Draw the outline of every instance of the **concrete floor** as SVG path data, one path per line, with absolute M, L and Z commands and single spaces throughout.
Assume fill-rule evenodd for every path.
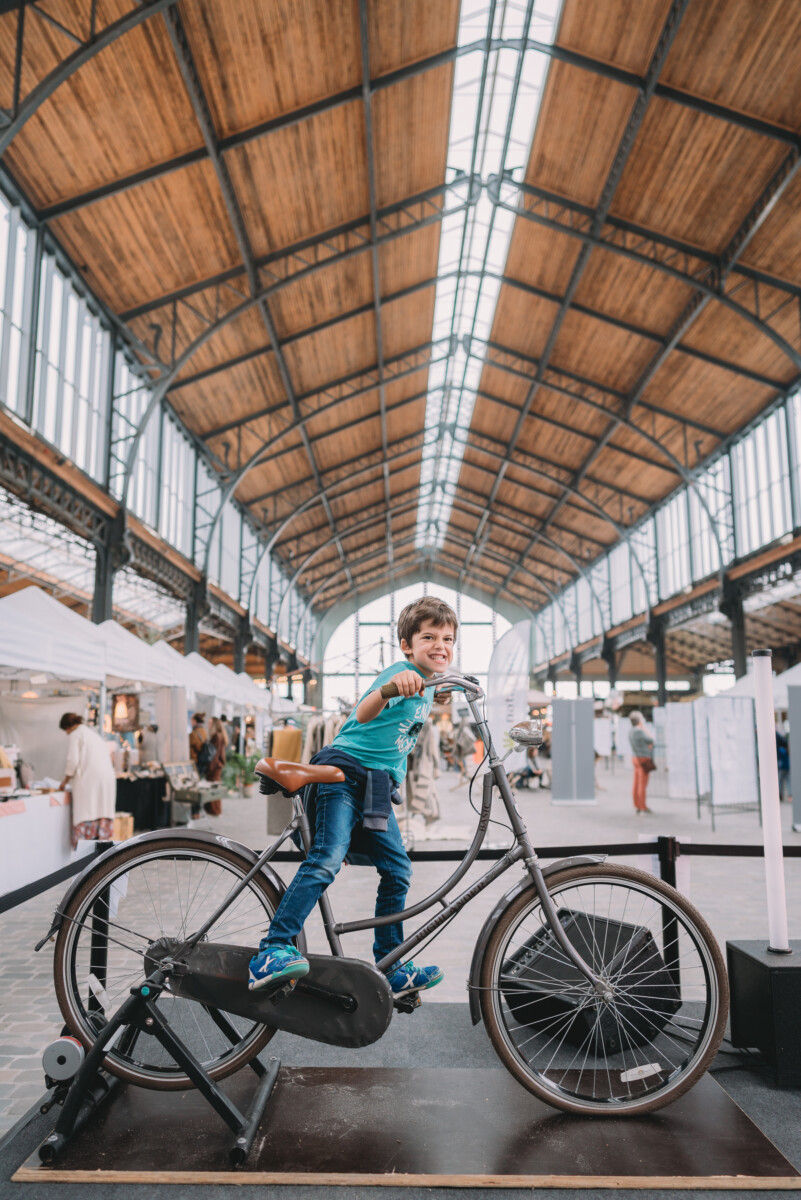
M 61 1022 L 52 987 L 52 944 L 35 956 L 32 947 L 43 933 L 64 889 L 59 887 L 2 916 L 3 973 L 0 994 L 0 1135 L 42 1094 L 41 1052 L 60 1031 Z M 653 816 L 635 817 L 631 801 L 631 769 L 620 760 L 612 771 L 599 767 L 596 805 L 553 806 L 548 791 L 520 791 L 519 806 L 537 846 L 565 846 L 637 841 L 662 834 L 705 843 L 760 843 L 761 831 L 756 812 L 720 816 L 713 835 L 708 813 L 697 819 L 695 803 L 659 797 L 659 778 L 649 797 Z M 694 858 L 682 862 L 690 865 L 689 877 L 678 881 L 710 923 L 722 946 L 730 938 L 766 938 L 764 868 L 761 859 Z M 468 906 L 419 961 L 438 962 L 447 973 L 444 982 L 427 996 L 426 1003 L 465 1003 L 466 978 L 475 939 L 496 898 L 520 877 L 516 867 Z M 467 787 L 459 784 L 455 775 L 445 773 L 438 782 L 442 820 L 426 831 L 415 821 L 418 848 L 435 849 L 466 844 L 476 820 L 468 804 Z M 223 816 L 199 823 L 259 848 L 266 844 L 265 799 L 259 798 L 225 800 Z M 372 912 L 376 877 L 371 868 L 345 867 L 331 891 L 336 918 L 352 919 Z M 801 863 L 796 859 L 786 862 L 786 882 L 791 936 L 801 934 Z M 417 863 L 410 900 L 420 900 L 444 879 L 453 864 Z M 369 958 L 372 934 L 349 934 L 344 943 L 347 954 Z M 316 914 L 307 928 L 311 950 L 325 952 L 326 944 Z M 790 804 L 785 804 L 782 813 L 786 845 L 801 845 L 801 835 L 790 831 Z M 509 845 L 509 832 L 491 824 L 490 844 Z M 487 866 L 477 863 L 467 880 L 477 879 Z M 282 863 L 278 870 L 288 879 L 295 867 Z

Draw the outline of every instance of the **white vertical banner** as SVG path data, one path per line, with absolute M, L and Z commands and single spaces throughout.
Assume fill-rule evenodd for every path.
M 530 666 L 530 621 L 522 621 L 517 623 L 498 640 L 493 650 L 488 669 L 487 694 L 488 723 L 495 748 L 502 758 L 506 751 L 505 736 L 510 727 L 529 716 L 528 693 Z M 520 766 L 526 750 L 516 748 L 510 755 L 511 764 Z
M 694 730 L 694 714 L 695 704 L 675 702 L 665 706 L 664 717 L 665 749 L 669 798 L 695 800 L 697 796 L 695 735 Z
M 724 695 L 709 699 L 706 705 L 710 783 L 710 800 L 713 805 L 731 807 L 738 804 L 752 806 L 759 800 L 755 731 L 754 700 L 749 696 L 728 696 Z M 775 762 L 775 735 L 771 710 L 771 727 Z M 702 760 L 699 752 L 699 779 Z M 778 788 L 778 775 L 776 771 L 776 784 Z

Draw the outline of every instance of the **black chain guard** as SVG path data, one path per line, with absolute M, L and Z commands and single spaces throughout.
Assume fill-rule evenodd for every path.
M 275 988 L 249 992 L 247 985 L 249 961 L 255 949 L 201 941 L 182 962 L 178 961 L 166 987 L 173 995 L 195 1000 L 210 1007 L 323 1043 L 351 1047 L 365 1046 L 379 1039 L 387 1029 L 393 1014 L 393 995 L 386 978 L 373 966 L 360 960 L 326 955 L 307 955 L 310 966 L 309 974 L 298 982 L 289 994 L 278 997 Z M 154 945 L 146 956 L 155 962 L 162 957 Z

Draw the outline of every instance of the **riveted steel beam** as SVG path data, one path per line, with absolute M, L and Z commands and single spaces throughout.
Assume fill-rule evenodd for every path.
M 688 4 L 688 0 L 673 0 L 648 67 L 645 84 L 638 94 L 621 137 L 612 165 L 607 175 L 590 231 L 595 238 L 599 237 L 620 179 L 645 116 L 647 108 Z M 580 249 L 564 295 L 553 322 L 533 381 L 519 414 L 505 455 L 506 463 L 501 468 L 488 498 L 487 507 L 489 511 L 501 486 L 508 464 L 542 381 L 558 337 L 588 263 L 592 246 L 585 243 Z M 482 536 L 486 522 L 486 516 L 479 524 L 474 541 L 465 558 L 464 571 L 466 576 L 474 558 L 481 553 Z
M 201 148 L 177 156 L 80 194 L 57 202 L 42 211 L 43 219 L 51 220 L 207 159 L 209 152 Z M 657 83 L 653 93 L 660 98 L 785 144 L 798 146 L 801 142 L 797 134 L 783 126 L 665 84 Z M 221 151 L 226 152 L 362 99 L 362 85 L 357 85 L 220 139 Z M 647 78 L 561 46 L 542 43 L 534 39 L 493 39 L 489 43 L 490 50 L 536 51 L 595 75 L 606 78 L 641 92 L 647 85 Z M 487 42 L 483 39 L 477 42 L 455 47 L 404 66 L 369 81 L 371 95 L 418 75 L 439 68 L 464 56 L 485 51 Z
M 248 279 L 251 297 L 257 304 L 272 346 L 284 390 L 296 421 L 300 415 L 294 389 L 278 339 L 267 298 L 260 295 L 260 280 L 248 234 L 228 169 L 222 157 L 210 109 L 197 70 L 181 18 L 176 8 L 171 8 L 164 14 L 167 28 L 184 82 L 218 181 Z M 313 470 L 317 475 L 318 469 L 305 429 L 301 427 L 300 436 Z M 207 542 L 203 570 L 204 575 L 208 574 L 211 544 L 210 535 Z M 336 535 L 336 522 L 326 500 L 324 506 L 333 531 Z M 212 533 L 216 523 L 217 517 L 212 525 Z M 345 566 L 344 552 L 341 558 Z
M 22 1 L 16 5 L 20 14 L 18 21 L 15 78 L 13 89 L 14 98 L 11 110 L 3 110 L 4 127 L 0 129 L 0 157 L 4 154 L 13 140 L 31 117 L 58 88 L 64 82 L 96 55 L 114 43 L 117 39 L 154 15 L 170 8 L 177 0 L 140 0 L 139 5 L 98 32 L 93 28 L 87 41 L 73 37 L 78 43 L 77 49 L 67 56 L 50 72 L 37 82 L 24 98 L 21 97 L 20 79 L 24 56 L 24 19 L 25 5 Z M 38 15 L 47 19 L 47 14 L 37 9 Z
M 622 416 L 614 415 L 605 432 L 598 440 L 574 476 L 574 486 L 579 487 L 591 466 L 610 441 L 615 432 L 641 402 L 644 392 L 668 356 L 708 304 L 711 298 L 710 293 L 696 288 L 663 344 L 649 362 L 626 398 Z M 722 289 L 738 257 L 744 250 L 781 195 L 786 191 L 801 166 L 801 153 L 794 147 L 784 159 L 747 214 L 721 254 L 716 268 L 708 268 L 708 280 Z M 704 502 L 711 527 L 717 540 L 722 570 L 723 556 L 717 524 Z M 566 492 L 553 507 L 550 518 L 557 516 L 566 499 Z M 692 486 L 696 485 L 692 476 L 685 481 Z M 542 530 L 548 529 L 547 519 Z M 703 494 L 696 489 L 701 499 Z

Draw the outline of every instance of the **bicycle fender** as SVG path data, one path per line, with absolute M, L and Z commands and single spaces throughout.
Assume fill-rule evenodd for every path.
M 474 949 L 468 982 L 468 991 L 471 1021 L 474 1026 L 481 1021 L 480 1000 L 480 973 L 486 947 L 497 923 L 510 905 L 526 890 L 533 887 L 533 882 L 527 873 L 523 878 L 501 897 L 482 927 Z M 576 866 L 595 865 L 606 860 L 607 854 L 574 856 L 562 859 L 542 868 L 544 879 L 564 869 Z
M 252 866 L 260 855 L 251 848 L 224 835 L 202 830 L 192 830 L 181 833 L 175 829 L 162 829 L 144 833 L 120 843 L 98 856 L 88 856 L 87 866 L 75 876 L 55 910 L 49 930 L 33 949 L 38 952 L 59 930 L 63 921 L 63 912 L 86 879 L 96 868 L 99 861 L 107 862 L 132 846 L 179 837 L 193 840 L 206 845 L 213 844 L 221 846 L 237 854 Z M 286 884 L 267 862 L 261 869 L 261 873 L 273 886 L 281 897 L 286 890 Z M 298 949 L 305 954 L 305 938 L 302 931 L 298 938 Z

